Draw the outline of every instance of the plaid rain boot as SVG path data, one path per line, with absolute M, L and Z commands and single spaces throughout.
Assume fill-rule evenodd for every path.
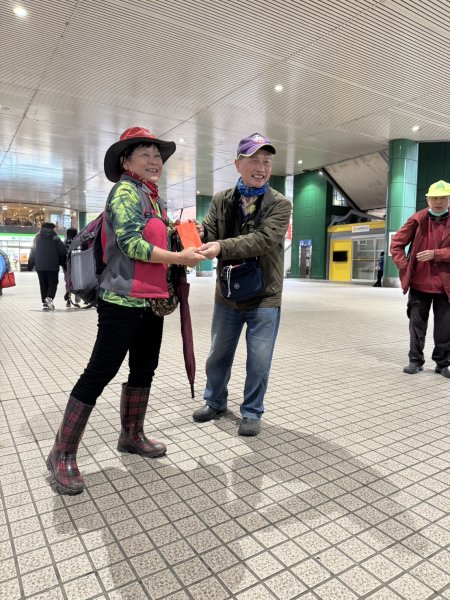
M 77 449 L 93 407 L 92 405 L 87 405 L 70 396 L 63 419 L 57 434 L 54 445 L 47 459 L 46 465 L 53 475 L 56 489 L 59 494 L 74 495 L 81 493 L 84 488 L 84 482 L 77 465 L 76 460 Z
M 167 448 L 163 443 L 153 439 L 148 439 L 145 435 L 143 429 L 146 412 L 149 398 L 150 388 L 132 388 L 123 383 L 122 390 L 120 408 L 121 424 L 121 432 L 118 443 L 117 450 L 120 452 L 136 454 L 149 458 L 153 458 L 163 456 L 166 452 Z

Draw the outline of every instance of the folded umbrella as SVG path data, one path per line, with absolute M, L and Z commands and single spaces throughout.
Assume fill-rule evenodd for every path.
M 181 332 L 182 336 L 183 352 L 186 372 L 191 388 L 191 397 L 194 398 L 194 386 L 196 367 L 193 338 L 192 324 L 188 299 L 189 295 L 190 284 L 187 281 L 185 269 L 181 270 L 178 279 L 178 290 L 180 314 Z

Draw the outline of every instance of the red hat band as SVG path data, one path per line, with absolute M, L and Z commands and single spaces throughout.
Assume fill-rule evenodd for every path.
M 122 141 L 134 138 L 143 138 L 156 139 L 156 136 L 152 134 L 149 130 L 145 128 L 135 127 L 131 127 L 123 132 L 120 137 L 118 141 Z

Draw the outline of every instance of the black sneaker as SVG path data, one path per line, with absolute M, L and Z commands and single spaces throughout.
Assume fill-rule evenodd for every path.
M 259 434 L 261 430 L 261 419 L 257 418 L 252 419 L 244 417 L 241 421 L 238 431 L 238 435 L 243 436 L 255 436 Z
M 450 378 L 450 367 L 448 366 L 440 368 L 440 374 L 445 377 L 448 378 Z
M 403 372 L 409 374 L 416 374 L 423 370 L 423 366 L 413 363 L 409 363 L 409 365 L 405 367 L 404 366 Z
M 226 412 L 226 410 L 222 410 L 220 411 L 213 408 L 208 405 L 204 405 L 204 406 L 194 411 L 193 416 L 193 420 L 196 422 L 206 422 L 218 418 Z

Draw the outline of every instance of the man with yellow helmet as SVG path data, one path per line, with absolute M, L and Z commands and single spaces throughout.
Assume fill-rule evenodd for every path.
M 450 183 L 441 180 L 431 185 L 426 195 L 428 207 L 413 214 L 392 238 L 390 249 L 394 262 L 398 268 L 402 287 L 405 294 L 409 291 L 407 313 L 409 318 L 410 340 L 409 363 L 403 370 L 407 374 L 416 374 L 423 370 L 424 358 L 423 353 L 430 309 L 433 305 L 434 323 L 434 349 L 431 357 L 436 363 L 435 372 L 450 379 L 450 221 L 449 217 Z M 405 252 L 410 243 L 410 250 Z

